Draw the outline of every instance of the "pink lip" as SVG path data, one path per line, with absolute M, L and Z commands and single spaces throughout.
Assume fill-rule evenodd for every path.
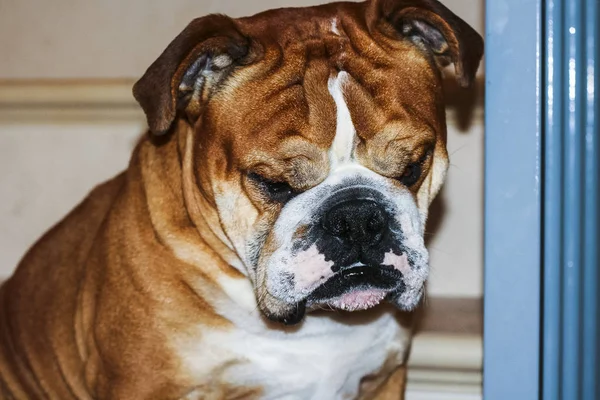
M 358 290 L 343 294 L 343 295 L 332 300 L 329 304 L 333 307 L 348 311 L 364 310 L 375 306 L 381 302 L 387 295 L 388 291 L 380 289 L 370 289 L 366 290 Z

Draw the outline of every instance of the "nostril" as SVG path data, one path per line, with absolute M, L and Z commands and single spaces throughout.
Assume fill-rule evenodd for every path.
M 325 215 L 322 221 L 322 227 L 328 232 L 338 237 L 345 236 L 349 232 L 350 228 L 348 222 L 344 216 L 344 214 L 333 210 Z
M 346 234 L 348 232 L 349 228 L 348 224 L 346 220 L 342 218 L 337 218 L 332 222 L 331 227 L 331 229 L 330 229 L 333 234 L 337 236 L 342 236 Z
M 377 233 L 381 232 L 385 225 L 385 217 L 382 210 L 376 208 L 368 220 L 366 227 L 369 232 L 373 233 Z
M 370 232 L 374 233 L 379 231 L 381 227 L 381 222 L 376 219 L 370 219 L 367 224 L 367 230 Z

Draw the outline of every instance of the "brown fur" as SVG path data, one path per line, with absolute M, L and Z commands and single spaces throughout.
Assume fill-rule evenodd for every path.
M 471 81 L 482 53 L 481 40 L 463 22 L 432 0 L 371 1 L 363 3 L 339 3 L 302 9 L 277 9 L 236 21 L 220 15 L 196 19 L 167 49 L 136 85 L 135 94 L 147 114 L 151 131 L 163 137 L 145 137 L 137 146 L 126 171 L 96 189 L 62 221 L 43 236 L 24 257 L 14 275 L 0 289 L 0 399 L 109 399 L 155 399 L 202 398 L 205 388 L 191 379 L 166 343 L 192 337 L 191 326 L 211 330 L 234 330 L 232 323 L 214 310 L 215 301 L 224 297 L 217 278 L 247 279 L 229 263 L 237 257 L 222 226 L 214 201 L 214 189 L 218 187 L 241 193 L 240 214 L 248 210 L 247 220 L 271 226 L 278 213 L 246 178 L 247 172 L 259 172 L 270 179 L 288 181 L 296 190 L 305 190 L 323 181 L 329 170 L 327 152 L 335 133 L 335 105 L 327 90 L 327 78 L 336 70 L 348 71 L 352 78 L 347 99 L 360 140 L 356 152 L 361 163 L 379 174 L 395 179 L 407 165 L 434 148 L 434 155 L 427 159 L 422 179 L 411 189 L 426 208 L 437 191 L 444 176 L 434 176 L 432 164 L 445 159 L 446 130 L 439 64 L 454 62 L 461 83 Z M 217 80 L 205 83 L 200 93 L 180 93 L 192 89 L 180 85 L 191 64 L 204 54 L 227 54 L 232 64 L 214 67 Z M 390 24 L 416 18 L 438 28 L 446 40 L 441 48 L 412 42 Z M 210 391 L 220 398 L 260 398 L 261 388 L 236 387 L 215 377 Z M 402 390 L 403 368 L 390 378 L 379 376 L 385 382 L 376 399 L 397 399 Z M 330 33 L 330 19 L 337 16 L 340 36 Z

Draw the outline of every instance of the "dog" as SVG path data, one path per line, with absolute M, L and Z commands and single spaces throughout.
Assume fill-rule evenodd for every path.
M 95 188 L 74 210 L 40 239 L 24 257 L 13 276 L 0 288 L 0 399 L 402 399 L 411 334 L 411 313 L 421 300 L 428 273 L 428 255 L 423 238 L 429 206 L 443 184 L 448 164 L 442 68 L 453 63 L 458 82 L 465 87 L 473 81 L 484 50 L 481 36 L 437 0 L 370 0 L 360 3 L 342 2 L 304 8 L 275 9 L 241 19 L 212 14 L 194 20 L 178 35 L 132 88 L 147 118 L 149 132 L 138 142 L 126 171 Z

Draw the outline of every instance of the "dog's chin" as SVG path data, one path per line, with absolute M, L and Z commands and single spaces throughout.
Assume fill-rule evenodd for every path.
M 306 300 L 291 303 L 281 300 L 267 292 L 258 296 L 258 306 L 261 312 L 268 320 L 286 325 L 296 325 L 302 321 L 306 312 Z
M 369 266 L 356 266 L 339 272 L 317 287 L 303 300 L 291 303 L 283 301 L 267 293 L 261 299 L 259 306 L 265 317 L 270 320 L 288 325 L 294 325 L 300 323 L 308 310 L 332 310 L 357 311 L 370 309 L 385 301 L 389 301 L 401 309 L 409 309 L 410 305 L 402 303 L 406 302 L 405 289 L 401 273 L 392 267 L 382 266 L 373 267 Z

